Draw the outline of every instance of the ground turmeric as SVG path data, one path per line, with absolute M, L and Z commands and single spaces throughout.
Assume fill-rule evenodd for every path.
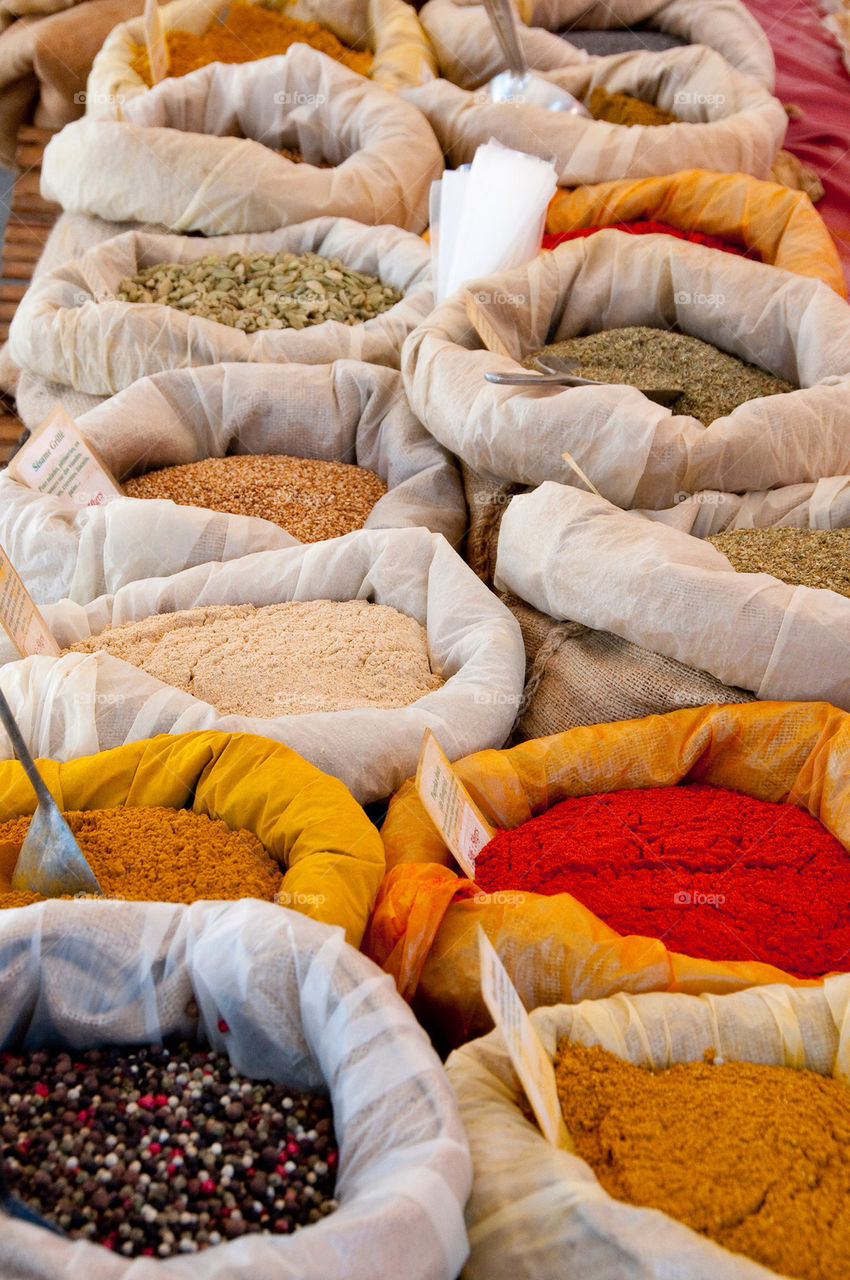
M 281 884 L 282 870 L 254 834 L 246 830 L 232 831 L 223 821 L 190 811 L 161 807 L 123 806 L 113 809 L 66 812 L 65 817 L 105 894 L 126 900 L 189 903 L 204 899 L 235 899 L 249 897 L 273 900 Z M 23 816 L 0 824 L 0 908 L 21 906 L 42 900 L 38 894 L 11 891 L 11 877 L 30 819 Z
M 225 19 L 216 18 L 201 35 L 178 29 L 167 31 L 165 39 L 168 56 L 168 76 L 178 78 L 213 62 L 244 63 L 283 53 L 294 43 L 308 44 L 352 70 L 364 76 L 369 74 L 373 58 L 371 52 L 354 50 L 340 42 L 334 34 L 315 22 L 305 22 L 285 16 L 244 0 L 233 0 Z M 132 70 L 147 84 L 151 84 L 150 69 L 146 47 L 135 46 L 131 63 Z

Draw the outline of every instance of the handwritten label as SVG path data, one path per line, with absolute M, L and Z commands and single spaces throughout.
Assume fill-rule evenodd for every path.
M 152 85 L 157 84 L 168 76 L 169 64 L 168 53 L 157 0 L 146 0 L 144 11 L 144 22 L 145 40 L 149 63 Z
M 2 547 L 0 547 L 0 622 L 20 654 L 24 658 L 32 655 L 59 656 L 60 648 Z
M 482 997 L 506 1043 L 514 1067 L 543 1134 L 553 1146 L 566 1148 L 569 1144 L 558 1096 L 553 1063 L 536 1032 L 516 990 L 489 939 L 479 924 L 478 932 Z
M 450 762 L 441 749 L 430 730 L 426 730 L 416 776 L 416 788 L 422 803 L 446 844 L 467 876 L 474 880 L 476 858 L 482 847 L 496 835 L 458 778 Z
M 72 418 L 57 404 L 7 466 L 9 475 L 40 494 L 66 498 L 79 506 L 100 505 L 123 495 L 120 487 L 80 432 Z

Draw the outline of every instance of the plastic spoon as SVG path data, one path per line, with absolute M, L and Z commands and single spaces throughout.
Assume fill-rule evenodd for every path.
M 0 718 L 18 757 L 36 793 L 38 803 L 31 820 L 12 875 L 11 886 L 13 890 L 36 892 L 47 898 L 79 893 L 102 894 L 102 890 L 64 818 L 40 775 L 5 696 L 0 689 Z
M 509 69 L 495 77 L 486 86 L 492 102 L 542 106 L 549 110 L 568 112 L 590 118 L 591 114 L 582 103 L 567 91 L 530 72 L 520 41 L 514 12 L 510 0 L 484 0 L 485 7 Z

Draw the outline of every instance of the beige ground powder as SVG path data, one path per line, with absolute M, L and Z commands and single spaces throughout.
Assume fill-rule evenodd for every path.
M 414 619 L 390 607 L 361 600 L 339 602 L 316 600 L 283 603 L 257 608 L 251 605 L 200 607 L 129 622 L 72 645 L 68 651 L 87 653 L 103 651 L 141 668 L 153 676 L 216 707 L 221 713 L 267 717 L 360 707 L 395 708 L 405 706 L 442 686 L 444 680 L 430 670 L 425 629 Z

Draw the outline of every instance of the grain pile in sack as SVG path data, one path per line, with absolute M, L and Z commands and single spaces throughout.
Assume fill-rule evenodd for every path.
M 61 810 L 68 811 L 144 806 L 183 809 L 222 821 L 234 831 L 246 830 L 256 836 L 285 874 L 276 900 L 324 924 L 341 926 L 352 945 L 359 945 L 384 867 L 383 851 L 375 829 L 339 781 L 323 774 L 286 746 L 251 734 L 204 732 L 157 736 L 63 763 L 39 760 L 39 770 Z M 4 818 L 34 812 L 34 793 L 18 761 L 0 762 L 0 796 Z M 6 893 L 12 868 L 3 863 L 0 885 Z
M 282 8 L 288 17 L 304 21 L 317 21 L 344 43 L 373 51 L 374 56 L 369 78 L 382 88 L 393 90 L 422 83 L 437 74 L 433 52 L 414 11 L 401 0 L 345 0 L 341 3 L 324 0 L 300 0 Z M 144 27 L 141 19 L 133 19 L 115 27 L 94 61 L 88 83 L 89 104 L 86 113 L 115 120 L 115 101 L 123 107 L 133 98 L 146 93 L 149 87 L 131 65 L 137 48 L 144 43 Z M 160 8 L 163 31 L 180 30 L 202 35 L 216 18 L 226 17 L 231 0 L 221 0 L 209 5 L 205 0 L 173 0 Z
M 415 768 L 425 727 L 432 729 L 450 758 L 506 741 L 523 681 L 524 655 L 518 626 L 498 599 L 479 582 L 440 535 L 414 530 L 365 530 L 331 541 L 250 556 L 221 565 L 201 565 L 169 578 L 133 583 L 82 608 L 66 601 L 42 610 L 61 647 L 129 620 L 208 605 L 252 604 L 258 608 L 289 600 L 368 601 L 396 609 L 425 627 L 430 666 L 446 683 L 412 704 L 393 710 L 368 707 L 269 717 L 229 715 L 108 654 L 71 652 L 60 658 L 31 658 L 19 662 L 7 643 L 2 683 L 33 753 L 65 759 L 161 733 L 206 728 L 257 733 L 286 743 L 322 770 L 342 779 L 361 803 L 388 796 Z M 499 701 L 492 698 L 493 689 L 503 691 Z
M 178 905 L 83 901 L 44 904 L 4 914 L 0 922 L 0 1042 L 5 1051 L 53 1045 L 81 1051 L 93 1046 L 150 1044 L 175 1035 L 227 1054 L 234 1069 L 254 1080 L 273 1080 L 295 1089 L 330 1095 L 340 1156 L 335 1195 L 339 1207 L 329 1216 L 290 1235 L 247 1235 L 187 1257 L 134 1261 L 83 1240 L 70 1241 L 18 1220 L 6 1219 L 0 1241 L 0 1268 L 5 1276 L 31 1274 L 34 1257 L 43 1280 L 83 1271 L 94 1280 L 116 1280 L 148 1270 L 166 1280 L 227 1276 L 260 1280 L 312 1280 L 340 1274 L 340 1258 L 352 1280 L 403 1274 L 414 1280 L 454 1280 L 468 1252 L 462 1212 L 471 1182 L 469 1155 L 450 1086 L 426 1038 L 387 980 L 336 931 L 268 903 Z
M 87 78 L 95 57 L 108 34 L 119 24 L 142 13 L 143 0 L 87 0 L 82 4 L 56 5 L 57 12 L 51 12 L 51 7 L 13 5 L 14 9 L 28 9 L 15 21 L 8 9 L 0 11 L 0 163 L 7 168 L 14 168 L 19 129 L 30 122 L 42 128 L 58 129 L 85 113 Z
M 155 221 L 177 232 L 199 231 L 211 235 L 270 231 L 332 212 L 365 224 L 393 224 L 418 233 L 427 226 L 429 187 L 443 172 L 442 154 L 431 130 L 417 110 L 309 46 L 297 44 L 282 56 L 239 65 L 215 63 L 178 79 L 168 79 L 147 93 L 130 100 L 122 109 L 122 122 L 87 118 L 63 130 L 46 148 L 42 169 L 42 194 L 72 212 L 95 214 L 111 221 Z M 294 148 L 306 158 L 298 164 L 276 153 L 281 148 Z
M 421 238 L 391 226 L 367 227 L 343 218 L 321 218 L 269 233 L 203 239 L 129 232 L 96 246 L 77 261 L 43 275 L 30 288 L 18 308 L 10 331 L 9 354 L 19 368 L 91 395 L 108 395 L 127 387 L 138 378 L 164 370 L 233 361 L 324 363 L 347 357 L 397 368 L 402 341 L 431 310 L 430 251 Z M 304 329 L 265 329 L 251 333 L 161 304 L 139 304 L 115 300 L 121 281 L 157 263 L 197 263 L 209 255 L 285 252 L 313 252 L 327 259 L 340 259 L 346 268 L 375 276 L 404 295 L 398 303 L 374 318 L 352 326 L 333 320 Z
M 660 221 L 685 231 L 696 231 L 740 244 L 771 265 L 823 280 L 844 298 L 847 292 L 835 243 L 808 196 L 774 182 L 764 182 L 744 174 L 717 174 L 701 168 L 676 174 L 632 180 L 627 179 L 556 192 L 547 211 L 546 232 L 556 234 L 577 228 L 603 226 L 621 222 Z
M 549 479 L 572 484 L 576 475 L 561 455 L 567 450 L 605 498 L 622 507 L 667 508 L 682 494 L 710 488 L 738 492 L 817 480 L 850 471 L 848 387 L 850 380 L 850 313 L 846 304 L 824 283 L 666 236 L 632 236 L 607 229 L 539 256 L 526 267 L 470 282 L 434 310 L 404 344 L 402 367 L 411 406 L 435 437 L 477 472 L 512 484 L 535 485 Z M 789 380 L 801 390 L 750 400 L 708 426 L 648 401 L 638 390 L 621 386 L 530 389 L 486 384 L 484 371 L 520 372 L 517 362 L 546 344 L 576 335 L 633 325 L 678 329 Z
M 738 0 L 721 0 L 716 4 L 698 0 L 616 0 L 612 3 L 588 3 L 584 0 L 518 0 L 520 43 L 531 68 L 545 73 L 578 62 L 576 47 L 570 43 L 569 29 L 575 27 L 587 31 L 633 27 L 637 25 L 677 37 L 688 43 L 705 45 L 719 52 L 731 66 L 773 91 L 774 61 L 770 43 L 759 23 Z M 462 88 L 474 88 L 504 70 L 504 60 L 482 6 L 472 0 L 428 0 L 419 17 L 435 49 L 442 74 Z
M 466 528 L 466 506 L 455 462 L 409 411 L 398 371 L 352 361 L 336 361 L 331 366 L 221 365 L 163 373 L 141 380 L 77 420 L 81 432 L 119 481 L 158 469 L 234 455 L 277 454 L 336 461 L 372 470 L 388 488 L 366 517 L 365 528 L 426 527 L 458 545 Z M 4 474 L 0 479 L 0 541 L 37 603 L 50 603 L 65 597 L 82 604 L 139 579 L 168 575 L 200 563 L 235 559 L 242 555 L 292 545 L 299 539 L 266 519 L 176 504 L 163 498 L 115 500 L 101 507 L 75 508 L 68 500 L 45 498 Z
M 658 53 L 629 53 L 580 61 L 545 74 L 544 78 L 583 100 L 597 87 L 643 99 L 675 114 L 680 122 L 655 126 L 636 125 L 631 128 L 564 112 L 554 114 L 539 106 L 490 103 L 486 90 L 466 91 L 443 79 L 403 92 L 427 117 L 451 168 L 472 161 L 477 148 L 494 138 L 509 147 L 553 161 L 561 187 L 628 177 L 633 179 L 700 167 L 767 178 L 785 136 L 787 117 L 782 105 L 757 82 L 730 67 L 719 54 L 701 45 Z M 463 23 L 469 10 L 457 9 Z M 474 43 L 484 38 L 476 32 Z
M 834 591 L 789 585 L 766 573 L 737 573 L 718 548 L 666 524 L 626 512 L 580 489 L 546 483 L 533 493 L 515 498 L 502 522 L 495 582 L 549 615 L 604 630 L 708 672 L 724 682 L 752 691 L 761 699 L 822 699 L 850 711 L 850 683 L 843 641 L 850 623 L 850 600 Z
M 567 892 L 549 896 L 526 891 L 485 893 L 458 872 L 457 864 L 427 816 L 410 779 L 393 798 L 382 831 L 388 871 L 379 893 L 362 949 L 394 976 L 400 990 L 440 1046 L 453 1047 L 487 1030 L 492 1023 L 481 998 L 476 926 L 480 924 L 501 957 L 526 1007 L 604 997 L 619 991 L 724 992 L 772 982 L 807 983 L 772 965 L 748 959 L 705 960 L 671 951 L 656 937 L 619 934 Z M 832 706 L 812 703 L 755 703 L 684 710 L 627 722 L 579 728 L 496 752 L 482 752 L 456 764 L 456 772 L 492 827 L 513 829 L 570 796 L 698 782 L 728 788 L 763 800 L 792 804 L 812 814 L 847 848 L 850 842 L 846 803 L 850 718 Z
M 778 1272 L 723 1247 L 664 1213 L 617 1201 L 604 1190 L 571 1141 L 566 1149 L 552 1146 L 523 1112 L 523 1098 L 501 1034 L 496 1031 L 457 1050 L 446 1063 L 473 1155 L 473 1192 L 465 1214 L 472 1248 L 463 1275 L 471 1280 L 548 1280 L 553 1274 L 571 1280 L 591 1273 L 600 1280 L 661 1280 L 674 1275 L 696 1280 L 768 1280 Z M 850 980 L 844 975 L 828 979 L 819 990 L 775 986 L 727 995 L 627 995 L 535 1010 L 530 1018 L 547 1051 L 553 1055 L 562 1036 L 581 1046 L 599 1046 L 634 1064 L 661 1071 L 675 1063 L 700 1062 L 706 1050 L 714 1050 L 717 1060 L 759 1063 L 815 1072 L 847 1083 L 848 1016 Z M 771 1248 L 770 1223 L 765 1223 L 764 1245 Z

